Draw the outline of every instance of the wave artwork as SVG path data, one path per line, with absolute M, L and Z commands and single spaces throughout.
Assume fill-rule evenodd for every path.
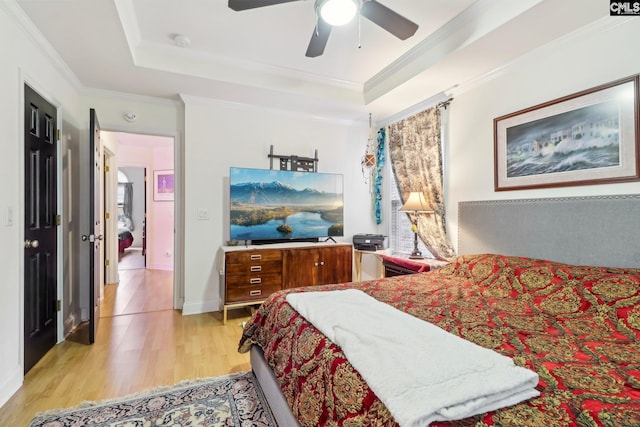
M 620 166 L 620 115 L 618 102 L 608 101 L 511 127 L 506 129 L 506 162 L 508 178 Z

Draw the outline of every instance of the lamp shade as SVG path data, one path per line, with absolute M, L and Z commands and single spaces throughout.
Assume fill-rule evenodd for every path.
M 405 212 L 433 212 L 426 200 L 422 192 L 411 192 L 407 200 L 399 210 Z

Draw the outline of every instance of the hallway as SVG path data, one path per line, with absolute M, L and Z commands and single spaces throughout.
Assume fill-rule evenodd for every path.
M 135 269 L 127 270 L 119 269 L 120 284 L 105 285 L 105 296 L 101 303 L 100 318 L 124 315 L 173 309 L 173 271 L 163 270 Z

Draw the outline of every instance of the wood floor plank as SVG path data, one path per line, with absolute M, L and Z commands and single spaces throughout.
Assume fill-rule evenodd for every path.
M 167 287 L 167 277 L 172 278 L 171 272 L 152 270 L 131 270 L 122 275 L 120 284 L 107 286 L 101 308 L 102 315 L 95 344 L 91 346 L 68 340 L 57 345 L 44 356 L 25 377 L 23 385 L 0 410 L 0 426 L 27 426 L 35 414 L 41 411 L 75 406 L 86 400 L 99 400 L 118 397 L 158 386 L 174 384 L 183 380 L 224 375 L 229 373 L 250 370 L 249 355 L 236 352 L 242 329 L 240 324 L 248 319 L 248 313 L 243 310 L 231 310 L 227 325 L 222 325 L 222 312 L 185 316 L 172 308 L 172 282 Z

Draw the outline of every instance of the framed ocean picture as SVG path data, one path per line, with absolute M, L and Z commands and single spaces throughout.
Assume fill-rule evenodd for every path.
M 639 133 L 638 87 L 640 75 L 635 75 L 544 103 L 494 119 L 494 182 L 496 191 L 597 184 L 640 180 L 638 139 Z

